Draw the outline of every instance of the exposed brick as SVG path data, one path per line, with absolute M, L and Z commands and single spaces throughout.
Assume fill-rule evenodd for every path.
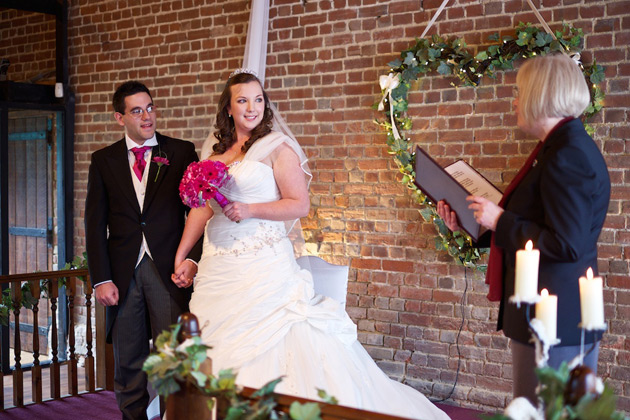
M 460 340 L 463 366 L 453 398 L 456 405 L 483 407 L 489 412 L 500 410 L 511 398 L 510 382 L 512 376 L 509 341 L 495 329 L 499 306 L 487 301 L 482 275 L 468 280 L 467 306 L 459 305 L 464 286 L 464 270 L 434 248 L 435 227 L 420 220 L 419 207 L 399 181 L 401 177 L 387 150 L 386 135 L 372 120 L 385 118 L 370 107 L 381 98 L 377 77 L 388 72 L 387 64 L 412 44 L 443 0 L 362 0 L 310 1 L 278 0 L 271 3 L 266 88 L 307 153 L 314 177 L 310 191 L 313 210 L 303 221 L 308 246 L 330 261 L 342 261 L 351 265 L 347 311 L 359 324 L 360 338 L 390 376 L 401 378 L 406 373 L 408 382 L 428 395 L 445 396 L 450 392 L 457 366 L 455 343 L 463 309 L 466 321 Z M 151 87 L 162 110 L 158 128 L 166 134 L 190 138 L 199 148 L 208 134 L 218 98 L 230 70 L 240 66 L 248 23 L 249 1 L 201 0 L 195 3 L 167 0 L 146 5 L 148 14 L 136 15 L 134 6 L 119 8 L 114 1 L 97 0 L 70 5 L 69 27 L 70 86 L 76 94 L 74 224 L 76 253 L 84 251 L 83 209 L 90 153 L 120 138 L 122 131 L 111 118 L 111 95 L 116 86 L 127 78 L 140 78 Z M 606 279 L 606 316 L 611 324 L 600 352 L 600 370 L 619 395 L 618 406 L 630 411 L 630 388 L 625 385 L 630 374 L 630 326 L 624 318 L 629 315 L 630 205 L 630 131 L 627 127 L 630 81 L 627 47 L 630 43 L 630 1 L 540 0 L 537 5 L 554 30 L 564 21 L 585 30 L 584 63 L 596 60 L 606 68 L 605 110 L 593 119 L 596 142 L 605 155 L 613 185 L 612 199 L 604 232 L 600 237 L 598 268 Z M 414 127 L 406 134 L 445 164 L 463 157 L 502 189 L 515 175 L 534 145 L 533 139 L 517 129 L 511 94 L 517 71 L 498 71 L 495 79 L 483 78 L 480 88 L 461 87 L 457 78 L 429 74 L 411 87 L 409 113 Z M 54 20 L 47 16 L 0 9 L 0 57 L 10 58 L 9 80 L 24 81 L 55 68 Z M 538 21 L 522 0 L 449 4 L 429 33 L 463 37 L 474 52 L 487 47 L 489 34 L 513 35 L 513 23 Z M 43 82 L 54 83 L 54 75 Z

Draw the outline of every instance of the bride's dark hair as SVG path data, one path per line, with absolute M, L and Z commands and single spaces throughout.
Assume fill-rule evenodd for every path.
M 235 127 L 233 120 L 229 115 L 227 109 L 231 102 L 231 87 L 235 85 L 253 82 L 257 82 L 261 87 L 265 106 L 262 121 L 252 130 L 251 137 L 246 141 L 241 150 L 244 153 L 259 139 L 270 133 L 273 122 L 273 114 L 270 105 L 270 101 L 259 80 L 256 76 L 250 73 L 239 73 L 229 78 L 219 100 L 215 127 L 217 131 L 213 132 L 218 141 L 213 147 L 213 154 L 222 154 L 228 149 L 237 141 Z

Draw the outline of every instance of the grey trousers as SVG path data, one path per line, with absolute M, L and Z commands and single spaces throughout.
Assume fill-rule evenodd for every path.
M 513 398 L 524 397 L 528 398 L 533 405 L 537 406 L 536 388 L 538 384 L 538 380 L 535 374 L 536 363 L 535 360 L 535 349 L 533 345 L 528 345 L 512 340 L 511 339 L 512 353 L 513 385 Z M 569 362 L 575 357 L 580 354 L 580 345 L 575 346 L 554 346 L 550 348 L 547 365 L 556 369 L 561 365 L 563 361 Z M 597 363 L 599 351 L 599 342 L 597 342 L 593 351 L 585 357 L 583 364 L 592 369 L 595 374 L 597 373 Z M 584 351 L 586 352 L 590 350 L 592 344 L 585 344 Z
M 150 347 L 149 340 L 175 323 L 182 310 L 172 298 L 161 279 L 153 261 L 146 254 L 136 269 L 124 301 L 119 303 L 119 310 L 113 326 L 112 335 L 115 366 L 114 381 L 114 389 L 123 420 L 147 420 L 146 410 L 149 402 L 149 395 L 147 389 L 147 376 L 142 370 L 143 363 L 150 353 Z

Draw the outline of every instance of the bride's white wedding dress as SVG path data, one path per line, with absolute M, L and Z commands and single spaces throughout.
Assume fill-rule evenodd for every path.
M 282 376 L 277 392 L 318 400 L 317 387 L 340 400 L 339 404 L 396 415 L 424 419 L 446 419 L 450 418 L 418 391 L 388 378 L 357 340 L 356 327 L 341 305 L 331 299 L 314 294 L 311 274 L 296 263 L 291 242 L 286 236 L 285 223 L 252 218 L 235 223 L 226 218 L 213 199 L 214 216 L 206 226 L 203 254 L 195 281 L 190 309 L 199 319 L 204 342 L 212 347 L 209 353 L 215 375 L 220 369 L 235 368 L 238 384 L 258 388 L 267 382 Z M 272 133 L 254 144 L 241 162 L 229 168 L 232 179 L 220 190 L 229 200 L 247 203 L 272 202 L 280 198 L 271 167 L 265 162 L 274 148 L 291 140 L 282 134 Z

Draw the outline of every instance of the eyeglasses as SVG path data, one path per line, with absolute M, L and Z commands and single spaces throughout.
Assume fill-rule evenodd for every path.
M 141 118 L 144 114 L 145 110 L 148 114 L 154 114 L 156 111 L 156 106 L 154 105 L 150 105 L 145 109 L 139 107 L 135 108 L 128 112 L 127 113 L 129 114 L 136 119 L 137 119 Z

